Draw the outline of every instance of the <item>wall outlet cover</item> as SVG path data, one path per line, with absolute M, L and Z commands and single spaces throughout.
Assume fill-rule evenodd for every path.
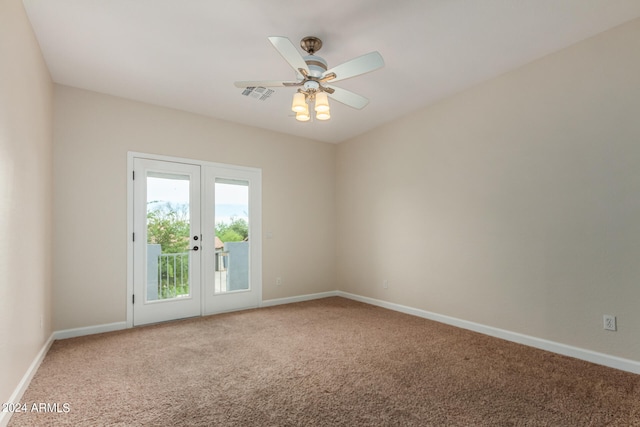
M 617 331 L 616 317 L 612 315 L 605 315 L 603 316 L 604 328 L 606 330 L 613 331 Z

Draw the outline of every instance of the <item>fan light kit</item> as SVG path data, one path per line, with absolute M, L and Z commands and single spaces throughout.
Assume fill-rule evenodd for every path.
M 329 106 L 327 93 L 319 90 L 319 86 L 310 85 L 305 85 L 305 89 L 300 89 L 294 94 L 292 106 L 292 111 L 296 112 L 296 119 L 300 121 L 306 121 L 310 120 L 310 117 L 308 101 L 312 101 L 315 100 L 315 105 L 316 119 L 321 120 L 328 120 L 330 117 L 330 106 Z
M 384 62 L 381 55 L 377 52 L 371 52 L 329 69 L 325 60 L 315 54 L 322 46 L 322 42 L 319 38 L 310 36 L 301 39 L 300 47 L 309 54 L 303 57 L 288 38 L 275 36 L 267 38 L 296 72 L 297 80 L 292 82 L 282 81 L 241 81 L 235 82 L 235 86 L 240 88 L 263 87 L 298 87 L 298 91 L 294 94 L 291 109 L 295 112 L 297 121 L 309 121 L 311 117 L 309 107 L 309 103 L 314 103 L 314 110 L 316 114 L 316 119 L 323 121 L 331 118 L 328 97 L 334 100 L 356 109 L 362 109 L 369 103 L 368 99 L 347 90 L 327 85 L 327 81 L 333 83 L 373 71 L 384 66 Z

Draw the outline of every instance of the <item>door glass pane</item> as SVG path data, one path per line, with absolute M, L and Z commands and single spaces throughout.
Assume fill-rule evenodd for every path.
M 216 178 L 215 186 L 215 257 L 213 261 L 215 266 L 215 294 L 236 291 L 250 290 L 249 279 L 249 185 L 247 181 Z
M 189 208 L 190 183 L 188 175 L 152 172 L 147 172 L 147 276 L 146 301 L 153 301 L 188 297 L 190 293 L 189 276 L 190 213 Z

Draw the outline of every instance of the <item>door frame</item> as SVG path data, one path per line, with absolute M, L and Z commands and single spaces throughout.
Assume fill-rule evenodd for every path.
M 252 280 L 251 285 L 257 294 L 257 307 L 262 307 L 262 227 L 261 202 L 262 198 L 261 179 L 262 169 L 221 163 L 170 156 L 130 151 L 127 155 L 127 232 L 126 236 L 127 246 L 127 278 L 126 301 L 126 328 L 133 328 L 134 266 L 134 244 L 133 240 L 134 226 L 134 158 L 193 164 L 201 166 L 201 183 L 200 187 L 201 195 L 201 218 L 205 218 L 205 197 L 204 193 L 206 174 L 203 170 L 209 167 L 238 170 L 251 173 L 258 177 L 251 190 L 254 194 L 253 200 L 259 201 L 258 205 L 252 207 L 251 214 L 253 218 L 250 222 L 252 247 L 251 261 Z M 212 314 L 212 310 L 207 310 L 207 299 L 205 289 L 206 282 L 204 272 L 205 262 L 201 262 L 201 273 L 201 316 Z

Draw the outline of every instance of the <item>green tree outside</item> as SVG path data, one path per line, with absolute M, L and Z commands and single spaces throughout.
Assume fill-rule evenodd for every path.
M 229 223 L 222 222 L 216 223 L 216 236 L 223 242 L 230 242 L 243 241 L 248 239 L 249 231 L 248 222 L 242 218 L 232 217 Z
M 173 204 L 167 202 L 148 209 L 147 216 L 147 244 L 160 244 L 162 249 L 162 253 L 180 253 L 188 250 L 190 240 L 189 236 L 190 232 L 188 206 Z M 153 204 L 157 202 L 149 202 L 149 204 Z

